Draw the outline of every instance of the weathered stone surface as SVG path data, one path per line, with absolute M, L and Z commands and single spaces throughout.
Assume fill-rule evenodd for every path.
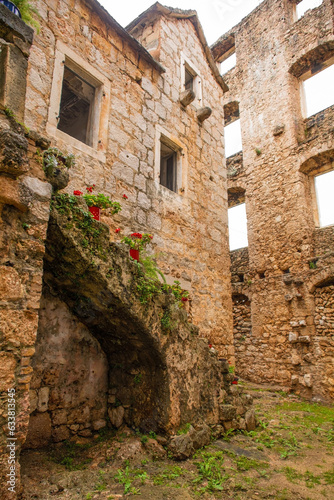
M 28 171 L 29 166 L 28 165 L 27 155 L 28 143 L 27 139 L 23 136 L 9 129 L 0 131 L 0 172 L 8 174 L 16 178 L 17 177 Z
M 38 414 L 30 416 L 29 425 L 29 429 L 26 440 L 25 445 L 26 448 L 36 448 L 46 446 L 50 443 L 51 439 L 51 422 L 50 417 L 48 413 L 38 413 Z
M 256 426 L 256 420 L 255 413 L 254 409 L 251 409 L 247 411 L 245 415 L 245 423 L 247 431 L 250 431 L 255 430 Z
M 119 406 L 115 408 L 109 408 L 108 411 L 109 418 L 111 423 L 114 427 L 118 428 L 122 425 L 125 411 L 124 412 L 124 407 L 120 406 Z
M 233 406 L 229 404 L 225 405 L 221 405 L 219 409 L 219 414 L 220 420 L 224 422 L 227 421 L 232 421 L 236 416 L 236 408 Z

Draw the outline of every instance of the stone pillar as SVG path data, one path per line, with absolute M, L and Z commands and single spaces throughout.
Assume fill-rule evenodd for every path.
M 33 31 L 21 20 L 0 4 L 0 196 L 0 498 L 5 500 L 16 498 L 20 491 L 20 480 L 19 453 L 26 436 L 29 418 L 29 386 L 32 374 L 30 359 L 33 354 L 37 330 L 42 283 L 44 244 L 49 216 L 49 208 L 52 190 L 51 185 L 46 181 L 42 167 L 38 161 L 37 148 L 47 147 L 49 143 L 33 133 L 28 134 L 24 126 L 18 123 L 24 116 L 27 62 Z
M 33 29 L 27 26 L 20 18 L 16 16 L 7 8 L 0 4 L 0 104 L 11 110 L 19 121 L 23 121 L 24 114 L 26 87 L 26 76 L 30 46 L 31 46 L 33 38 Z

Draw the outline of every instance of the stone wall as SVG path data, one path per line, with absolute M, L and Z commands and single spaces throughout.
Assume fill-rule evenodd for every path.
M 309 11 L 297 22 L 294 16 L 294 3 L 281 0 L 268 0 L 263 2 L 239 24 L 215 43 L 212 49 L 217 61 L 221 60 L 231 40 L 235 40 L 237 66 L 224 75 L 230 90 L 224 95 L 224 106 L 227 111 L 238 101 L 241 124 L 243 151 L 228 160 L 228 188 L 231 193 L 245 192 L 245 197 L 248 225 L 248 266 L 238 251 L 232 252 L 232 294 L 245 294 L 251 301 L 252 341 L 245 350 L 238 349 L 236 364 L 252 380 L 269 382 L 292 388 L 307 397 L 330 399 L 331 390 L 321 390 L 321 385 L 326 377 L 328 388 L 331 383 L 318 356 L 318 336 L 315 322 L 313 289 L 322 281 L 333 277 L 333 226 L 318 228 L 313 188 L 314 176 L 333 162 L 333 106 L 307 119 L 303 117 L 300 90 L 301 76 L 319 70 L 333 55 L 333 5 L 330 0 L 324 0 L 320 6 Z M 257 361 L 246 370 L 247 358 Z
M 193 22 L 189 19 L 152 11 L 152 18 L 142 23 L 131 33 L 145 44 L 152 54 L 148 52 L 98 8 L 97 1 L 55 1 L 38 1 L 41 29 L 40 34 L 35 36 L 29 61 L 25 118 L 28 125 L 49 136 L 60 149 L 76 154 L 77 163 L 71 174 L 68 193 L 95 183 L 96 190 L 113 196 L 117 200 L 122 201 L 123 194 L 129 196 L 116 220 L 106 216 L 102 220 L 113 229 L 121 227 L 121 235 L 136 231 L 150 232 L 154 234 L 153 249 L 168 281 L 179 280 L 184 288 L 190 291 L 193 320 L 200 328 L 201 335 L 215 339 L 215 345 L 223 356 L 233 356 L 231 300 L 228 260 L 226 175 L 223 142 L 223 128 L 222 87 L 213 73 Z M 97 72 L 97 78 L 103 79 L 105 103 L 100 121 L 101 134 L 96 148 L 89 147 L 56 129 L 54 119 L 59 106 L 54 88 L 62 83 L 61 53 L 66 55 L 69 50 L 74 51 L 77 64 L 84 64 L 85 71 Z M 182 150 L 182 181 L 176 194 L 159 184 L 159 136 L 166 133 Z M 197 119 L 197 108 L 192 104 L 186 107 L 180 104 L 182 68 L 181 63 L 181 51 L 202 75 L 202 105 L 212 107 L 212 115 L 202 123 Z M 142 25 L 146 31 L 141 37 Z
M 39 324 L 35 348 L 35 354 L 32 361 L 33 374 L 30 386 L 30 415 L 29 428 L 25 448 L 36 448 L 45 446 L 52 442 L 57 442 L 69 439 L 74 435 L 89 437 L 96 431 L 106 426 L 108 383 L 108 365 L 105 354 L 97 341 L 90 333 L 88 329 L 71 314 L 67 306 L 59 300 L 55 294 L 51 294 L 45 285 L 40 307 Z

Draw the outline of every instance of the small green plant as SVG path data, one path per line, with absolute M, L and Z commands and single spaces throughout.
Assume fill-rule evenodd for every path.
M 150 431 L 149 433 L 149 437 L 152 439 L 156 439 L 157 437 L 156 433 L 154 431 Z
M 255 151 L 258 157 L 259 156 L 263 153 L 262 152 L 259 148 L 255 148 Z
M 23 222 L 22 224 L 22 228 L 25 230 L 29 229 L 31 226 L 30 224 L 26 223 Z
M 151 241 L 152 241 L 153 237 L 151 234 L 147 233 L 133 233 L 129 236 L 126 236 L 122 238 L 121 242 L 124 243 L 129 246 L 130 249 L 138 250 L 140 251 L 144 250 Z
M 20 11 L 22 19 L 25 23 L 35 28 L 38 34 L 40 30 L 40 25 L 38 21 L 33 17 L 34 15 L 40 17 L 38 12 L 36 8 L 31 5 L 28 1 L 29 0 L 14 0 L 13 3 L 17 6 Z
M 14 112 L 10 109 L 11 108 L 6 107 L 5 106 L 4 111 L 7 117 L 12 118 L 16 117 L 15 116 Z
M 72 153 L 67 155 L 55 147 L 51 147 L 44 151 L 42 157 L 43 169 L 46 174 L 50 176 L 54 174 L 56 168 L 65 168 L 69 169 L 75 165 L 75 157 Z
M 134 377 L 134 382 L 137 386 L 138 385 L 141 383 L 142 379 L 142 375 L 140 372 L 138 375 L 137 373 Z
M 229 365 L 229 373 L 234 374 L 235 370 L 235 366 L 233 365 Z
M 94 206 L 103 209 L 112 208 L 112 215 L 116 214 L 121 210 L 121 206 L 119 202 L 112 201 L 110 197 L 105 195 L 101 193 L 95 194 L 92 192 L 96 185 L 93 185 L 86 188 L 86 192 L 83 197 L 88 207 Z M 74 191 L 73 195 L 74 194 L 78 196 L 82 195 L 82 192 L 78 191 Z
M 148 440 L 148 436 L 144 435 L 141 437 L 141 442 L 142 444 L 146 444 Z
M 316 269 L 317 267 L 317 262 L 316 260 L 313 260 L 309 261 L 309 268 L 312 269 Z
M 187 434 L 190 429 L 191 425 L 191 423 L 187 423 L 177 431 L 177 435 Z

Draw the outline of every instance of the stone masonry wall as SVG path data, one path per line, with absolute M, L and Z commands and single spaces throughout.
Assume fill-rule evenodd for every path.
M 91 335 L 89 331 L 68 309 L 69 308 L 45 287 L 41 302 L 39 324 L 35 348 L 35 354 L 32 361 L 33 374 L 30 386 L 30 413 L 29 430 L 25 444 L 26 448 L 37 448 L 68 439 L 74 435 L 88 437 L 92 435 L 92 431 L 96 431 L 106 426 L 108 382 L 108 365 L 105 354 L 96 339 Z
M 315 173 L 333 161 L 333 106 L 307 119 L 302 114 L 300 79 L 303 74 L 319 69 L 333 54 L 333 3 L 329 0 L 324 0 L 320 6 L 309 11 L 297 22 L 294 17 L 294 3 L 281 0 L 268 0 L 263 2 L 239 24 L 215 43 L 212 49 L 217 61 L 222 58 L 228 40 L 234 35 L 237 64 L 224 77 L 230 89 L 224 96 L 225 110 L 234 103 L 239 102 L 243 149 L 241 157 L 226 160 L 229 166 L 228 187 L 231 192 L 237 192 L 244 189 L 248 224 L 248 241 L 249 267 L 245 269 L 244 262 L 232 257 L 233 294 L 246 294 L 251 300 L 252 341 L 248 349 L 237 354 L 236 367 L 244 365 L 245 355 L 256 360 L 249 378 L 257 382 L 264 381 L 291 388 L 307 397 L 330 399 L 332 381 L 318 355 L 318 334 L 315 324 L 313 291 L 318 284 L 333 277 L 333 226 L 319 229 L 315 215 L 316 209 L 312 187 Z M 246 276 L 244 283 L 236 282 L 240 273 Z M 327 390 L 321 389 L 325 379 Z
M 232 323 L 227 234 L 227 215 L 226 176 L 223 143 L 223 91 L 212 73 L 192 22 L 188 19 L 161 17 L 155 21 L 153 38 L 160 40 L 155 45 L 154 57 L 165 68 L 165 72 L 137 52 L 128 37 L 118 32 L 106 15 L 99 17 L 96 3 L 92 1 L 40 1 L 36 4 L 41 16 L 41 32 L 35 37 L 29 62 L 25 118 L 28 126 L 33 125 L 40 133 L 47 134 L 60 149 L 76 154 L 77 166 L 72 170 L 68 193 L 95 183 L 96 190 L 111 195 L 120 202 L 124 193 L 129 197 L 116 220 L 104 215 L 103 220 L 113 229 L 121 227 L 121 236 L 137 230 L 154 233 L 153 249 L 169 283 L 177 279 L 191 294 L 193 321 L 200 327 L 201 335 L 211 338 L 222 355 L 233 357 Z M 51 127 L 53 116 L 50 110 L 57 109 L 57 104 L 52 101 L 52 85 L 61 84 L 61 75 L 54 78 L 54 70 L 57 65 L 57 52 L 61 46 L 60 39 L 80 58 L 95 71 L 100 72 L 106 80 L 106 92 L 104 97 L 109 103 L 104 106 L 101 119 L 106 125 L 103 129 L 106 133 L 95 148 L 91 148 Z M 183 184 L 176 194 L 159 185 L 158 137 L 161 130 L 168 132 L 181 146 L 184 154 L 182 158 Z M 203 105 L 213 108 L 212 115 L 201 124 L 197 119 L 195 106 L 191 105 L 185 108 L 180 105 L 181 79 L 181 50 L 201 72 L 203 84 Z M 152 41 L 145 35 L 143 43 Z

